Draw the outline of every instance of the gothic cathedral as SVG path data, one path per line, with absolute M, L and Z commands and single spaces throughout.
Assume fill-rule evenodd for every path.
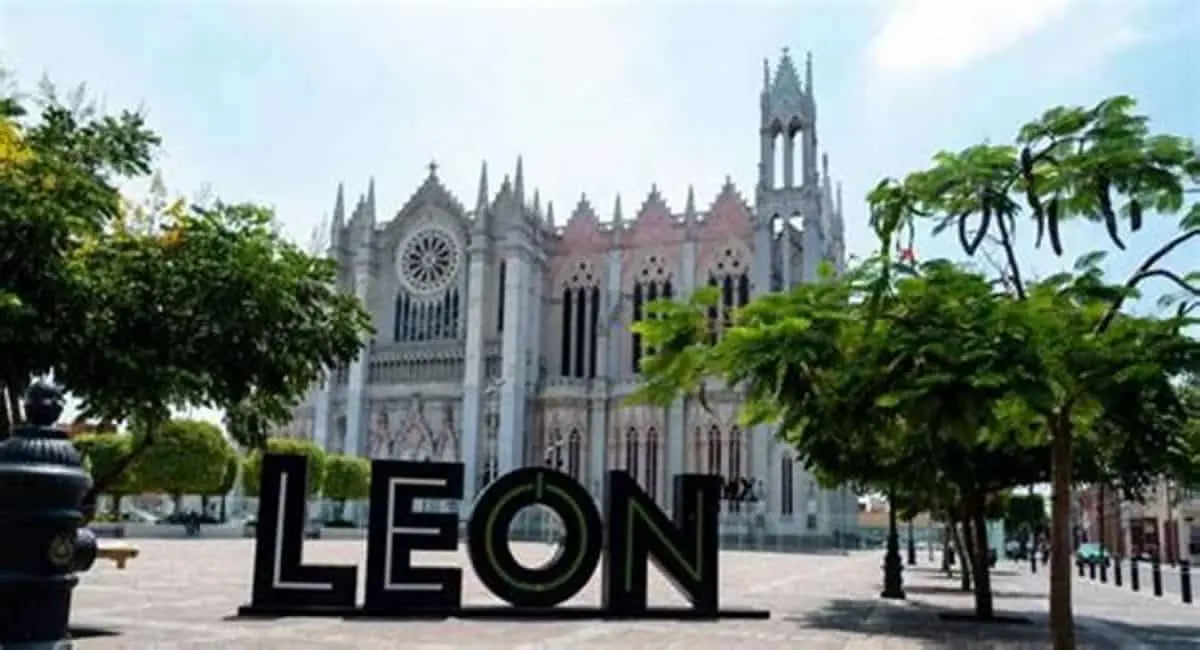
M 756 526 L 777 534 L 825 537 L 849 534 L 855 526 L 856 500 L 848 489 L 823 490 L 766 427 L 744 430 L 737 425 L 737 394 L 711 396 L 712 413 L 686 400 L 664 409 L 628 405 L 624 399 L 637 386 L 639 363 L 647 351 L 629 326 L 644 317 L 644 306 L 658 297 L 683 296 L 704 285 L 720 287 L 724 307 L 712 315 L 720 321 L 757 294 L 816 279 L 822 261 L 840 268 L 844 257 L 842 197 L 829 176 L 828 158 L 818 147 L 811 55 L 807 58 L 803 83 L 786 49 L 772 74 L 765 60 L 760 110 L 761 159 L 753 207 L 728 178 L 706 205 L 689 189 L 683 211 L 672 211 L 655 186 L 635 210 L 625 211 L 619 196 L 606 220 L 583 195 L 564 221 L 527 186 L 520 159 L 494 192 L 484 164 L 473 209 L 467 209 L 441 182 L 433 165 L 420 187 L 390 220 L 378 221 L 374 185 L 348 211 L 339 185 L 332 223 L 331 254 L 339 263 L 341 288 L 360 297 L 373 316 L 377 334 L 356 363 L 335 373 L 300 406 L 288 435 L 309 437 L 329 451 L 379 458 L 462 461 L 466 466 L 466 503 L 494 477 L 520 466 L 549 463 L 574 476 L 598 496 L 604 471 L 624 468 L 664 504 L 669 504 L 672 475 L 687 472 L 717 473 L 742 489 L 723 506 L 730 525 Z

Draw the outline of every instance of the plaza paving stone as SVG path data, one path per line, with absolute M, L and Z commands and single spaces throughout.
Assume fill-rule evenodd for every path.
M 754 648 L 896 650 L 923 648 L 1046 648 L 1044 578 L 1013 570 L 997 577 L 998 609 L 1028 615 L 1032 624 L 977 627 L 966 623 L 946 623 L 936 616 L 939 609 L 970 609 L 970 597 L 953 590 L 954 582 L 929 569 L 907 571 L 908 600 L 899 604 L 879 600 L 880 552 L 835 555 L 726 552 L 722 554 L 722 605 L 732 607 L 758 607 L 773 611 L 770 621 L 673 622 L 525 622 L 479 621 L 411 622 L 304 618 L 267 621 L 230 618 L 249 597 L 252 548 L 249 540 L 199 540 L 136 540 L 142 554 L 122 572 L 102 563 L 85 575 L 75 597 L 74 624 L 81 629 L 113 633 L 77 640 L 79 650 L 256 649 L 322 650 L 341 649 L 436 649 L 611 650 L 650 646 L 660 650 L 694 650 Z M 1148 612 L 1164 605 L 1124 591 L 1097 595 L 1080 588 L 1081 596 L 1099 614 L 1111 615 L 1113 622 L 1086 622 L 1080 631 L 1083 648 L 1126 648 L 1128 640 L 1147 634 L 1125 601 L 1140 601 Z M 305 544 L 306 562 L 364 565 L 363 541 L 318 541 Z M 466 567 L 464 571 L 464 603 L 496 603 Z M 652 604 L 683 604 L 663 579 L 653 576 L 650 596 Z M 463 551 L 440 554 L 427 552 L 417 563 L 469 565 Z M 549 554 L 545 545 L 516 544 L 517 554 L 533 565 Z M 571 604 L 598 604 L 598 576 Z M 1177 607 L 1180 611 L 1153 619 L 1162 623 L 1200 615 L 1200 610 Z

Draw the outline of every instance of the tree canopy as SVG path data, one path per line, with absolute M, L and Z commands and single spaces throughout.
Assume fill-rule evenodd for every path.
M 1181 403 L 1173 384 L 1181 374 L 1198 370 L 1195 341 L 1186 335 L 1200 293 L 1194 268 L 1180 273 L 1162 265 L 1168 255 L 1200 241 L 1200 202 L 1188 205 L 1186 191 L 1200 183 L 1200 157 L 1195 143 L 1184 137 L 1152 132 L 1149 117 L 1137 113 L 1135 101 L 1118 95 L 1088 107 L 1054 106 L 1020 128 L 1010 144 L 983 144 L 935 155 L 931 166 L 900 179 L 885 179 L 871 192 L 872 222 L 884 245 L 881 254 L 885 267 L 890 267 L 890 242 L 903 229 L 930 222 L 936 235 L 952 228 L 968 256 L 988 245 L 999 250 L 1004 259 L 997 278 L 1017 300 L 1028 300 L 1043 314 L 1038 341 L 1048 362 L 1051 400 L 1032 407 L 1051 443 L 1054 502 L 1051 615 L 1055 650 L 1067 650 L 1075 644 L 1070 599 L 1070 489 L 1075 479 L 1073 457 L 1080 444 L 1089 444 L 1124 466 L 1110 469 L 1136 490 L 1150 470 L 1164 471 L 1169 437 L 1177 441 L 1182 433 Z M 1082 256 L 1073 274 L 1060 274 L 1031 289 L 1014 247 L 1019 223 L 1032 223 L 1035 249 L 1047 243 L 1056 256 L 1066 251 L 1060 225 L 1068 219 L 1102 224 L 1113 247 L 1125 251 L 1127 235 L 1140 231 L 1147 218 L 1162 219 L 1180 215 L 1179 232 L 1139 263 L 1128 279 L 1116 285 L 1104 282 L 1099 267 L 1104 250 Z M 1149 279 L 1167 280 L 1174 291 L 1163 295 L 1160 305 L 1175 307 L 1173 314 L 1155 323 L 1129 316 L 1121 310 Z M 1138 449 L 1121 448 L 1121 435 L 1135 426 L 1154 429 L 1156 452 L 1142 456 L 1141 468 L 1130 467 L 1125 459 Z M 871 299 L 878 303 L 881 289 Z
M 19 400 L 31 377 L 49 373 L 82 403 L 89 418 L 137 424 L 143 432 L 128 457 L 108 474 L 96 474 L 97 490 L 105 491 L 155 439 L 174 407 L 209 407 L 235 415 L 241 426 L 230 428 L 244 447 L 261 447 L 269 430 L 290 420 L 292 407 L 327 370 L 353 361 L 371 331 L 369 317 L 357 299 L 337 292 L 335 263 L 310 254 L 281 235 L 270 210 L 255 205 L 217 201 L 194 203 L 160 200 L 137 206 L 123 200 L 117 186 L 148 175 L 160 141 L 137 112 L 104 115 L 77 97 L 65 103 L 51 93 L 37 104 L 0 94 L 0 251 L 0 394 L 0 436 L 20 419 Z
M 682 394 L 703 400 L 713 380 L 744 393 L 744 424 L 769 423 L 826 482 L 850 482 L 937 503 L 962 521 L 976 579 L 976 612 L 991 615 L 982 516 L 990 493 L 1051 479 L 1055 495 L 1052 606 L 1056 650 L 1074 647 L 1069 601 L 1069 491 L 1074 480 L 1101 480 L 1134 493 L 1186 455 L 1187 410 L 1178 390 L 1180 376 L 1200 370 L 1200 347 L 1190 335 L 1194 274 L 1181 275 L 1156 266 L 1167 254 L 1200 235 L 1200 208 L 1184 209 L 1184 184 L 1200 179 L 1196 147 L 1184 138 L 1150 133 L 1147 119 L 1133 113 L 1133 101 L 1118 96 L 1090 108 L 1054 108 L 1021 129 L 1011 145 L 980 145 L 935 155 L 931 168 L 881 182 L 868 197 L 881 251 L 844 275 L 755 298 L 725 327 L 707 320 L 716 296 L 706 288 L 685 301 L 658 303 L 637 328 L 654 354 L 643 362 L 642 399 L 665 404 Z M 1034 221 L 1038 245 L 1046 237 L 1055 253 L 1063 251 L 1059 226 L 1067 218 L 1102 222 L 1116 247 L 1124 248 L 1121 221 L 1137 232 L 1144 218 L 1182 212 L 1182 232 L 1149 257 L 1128 280 L 1114 284 L 1103 277 L 1101 252 L 1084 255 L 1071 271 L 1036 280 L 1023 276 L 1012 244 L 1019 218 Z M 922 222 L 931 224 L 935 234 L 954 228 L 967 254 L 997 245 L 1008 263 L 993 279 L 943 259 L 916 264 L 891 258 L 894 239 Z M 1149 278 L 1166 278 L 1178 290 L 1173 314 L 1135 317 L 1121 308 Z
M 310 441 L 301 439 L 274 437 L 267 439 L 265 449 L 267 453 L 298 455 L 305 456 L 307 460 L 308 482 L 308 494 L 313 495 L 321 494 L 324 483 L 328 456 L 322 449 Z M 248 496 L 258 497 L 261 484 L 262 450 L 256 449 L 245 457 L 242 474 L 243 488 Z
M 164 492 L 173 495 L 199 494 L 206 495 L 217 493 L 222 484 L 229 458 L 234 455 L 233 449 L 219 428 L 211 423 L 197 420 L 173 419 L 161 425 L 158 439 L 136 463 L 135 468 L 145 490 Z M 135 436 L 144 436 L 145 432 L 135 432 Z

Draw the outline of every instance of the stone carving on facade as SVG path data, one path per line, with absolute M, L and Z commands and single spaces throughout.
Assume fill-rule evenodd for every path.
M 459 460 L 461 456 L 453 406 L 450 402 L 444 402 L 437 407 L 441 414 L 440 423 L 436 432 L 432 437 L 431 460 L 450 462 Z
M 388 401 L 377 404 L 373 410 L 369 432 L 368 450 L 371 457 L 424 461 L 455 461 L 460 458 L 459 437 L 452 402 L 443 402 L 430 405 L 423 397 L 418 396 L 406 401 Z M 431 413 L 436 419 L 436 427 L 430 420 Z

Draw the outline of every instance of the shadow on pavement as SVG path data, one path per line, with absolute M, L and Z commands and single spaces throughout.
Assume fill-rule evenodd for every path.
M 1103 624 L 1117 629 L 1149 647 L 1166 650 L 1173 649 L 1200 649 L 1200 624 L 1194 625 L 1140 624 L 1134 626 L 1117 621 L 1101 620 Z M 1090 617 L 1081 617 L 1085 621 L 1094 620 Z
M 1045 647 L 1049 637 L 1048 620 L 1043 613 L 1035 611 L 997 611 L 997 615 L 1013 620 L 1006 622 L 982 622 L 967 620 L 974 613 L 971 607 L 955 608 L 937 607 L 918 601 L 885 601 L 877 599 L 835 599 L 824 607 L 810 613 L 786 616 L 784 620 L 808 629 L 879 636 L 920 642 L 923 648 L 961 648 L 1006 647 L 1022 648 Z M 1077 627 L 1077 648 L 1089 650 L 1121 650 L 1119 645 L 1089 629 L 1085 624 Z
M 963 591 L 958 585 L 930 585 L 922 584 L 907 586 L 905 588 L 906 593 L 920 595 L 957 595 L 973 599 L 973 592 Z M 1027 591 L 994 591 L 992 595 L 996 598 L 1032 598 L 1043 599 L 1047 596 L 1043 593 Z

